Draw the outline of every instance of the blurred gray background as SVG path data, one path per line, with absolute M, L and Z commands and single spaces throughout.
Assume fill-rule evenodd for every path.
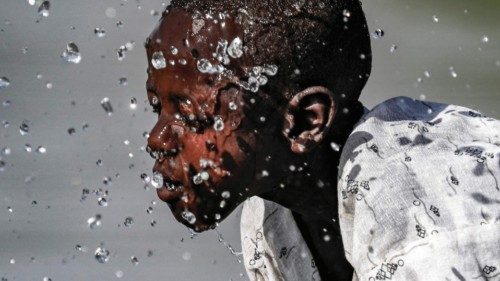
M 32 6 L 25 0 L 0 0 L 0 77 L 7 77 L 12 85 L 0 91 L 0 150 L 0 231 L 0 276 L 10 280 L 85 280 L 247 280 L 243 267 L 227 248 L 227 243 L 239 251 L 239 211 L 235 213 L 217 229 L 224 238 L 224 243 L 219 243 L 218 232 L 212 231 L 192 238 L 188 230 L 175 222 L 167 207 L 157 200 L 153 189 L 146 190 L 139 175 L 151 172 L 153 160 L 140 149 L 147 142 L 142 133 L 149 131 L 156 119 L 145 103 L 146 58 L 142 43 L 159 18 L 153 11 L 161 13 L 166 3 L 150 0 L 65 1 L 52 0 L 49 17 L 40 18 L 37 11 L 40 1 Z M 468 106 L 496 118 L 500 118 L 500 2 L 495 0 L 370 0 L 363 3 L 371 31 L 382 29 L 386 35 L 373 39 L 374 63 L 372 75 L 361 100 L 370 108 L 390 97 L 402 95 L 416 98 Z M 60 57 L 68 42 L 76 42 L 83 59 L 79 64 L 66 64 Z M 100 264 L 94 257 L 94 252 L 102 243 L 110 252 L 109 262 Z M 91 192 L 98 189 L 108 190 L 107 207 L 99 206 L 98 196 Z M 127 43 L 134 47 L 121 62 L 117 58 L 116 50 Z M 114 110 L 111 116 L 106 115 L 99 102 L 105 97 L 109 98 Z M 102 225 L 90 228 L 86 220 L 97 214 L 102 215 Z M 26 120 L 29 126 L 29 134 L 21 135 L 18 128 Z M 104 29 L 107 35 L 99 39 L 93 32 L 96 27 Z M 123 227 L 125 217 L 132 217 L 135 222 L 129 227 Z M 137 110 L 130 109 L 130 99 L 135 97 L 138 102 Z M 89 189 L 90 193 L 85 200 L 81 200 L 83 189 Z M 118 85 L 121 77 L 127 77 L 127 85 Z M 46 148 L 45 154 L 35 152 L 40 145 Z M 32 146 L 32 153 L 25 150 L 25 144 Z M 106 176 L 112 181 L 107 185 L 102 182 Z M 68 128 L 74 128 L 76 133 L 69 135 Z M 131 256 L 137 257 L 138 263 L 131 262 Z M 100 158 L 102 166 L 95 164 Z

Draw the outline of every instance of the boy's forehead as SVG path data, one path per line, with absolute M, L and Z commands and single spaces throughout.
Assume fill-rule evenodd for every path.
M 208 59 L 212 58 L 219 41 L 223 40 L 230 41 L 237 37 L 243 38 L 243 29 L 240 25 L 236 23 L 233 16 L 226 14 L 222 16 L 218 14 L 216 15 L 196 13 L 191 13 L 182 9 L 174 8 L 164 14 L 162 18 L 147 40 L 146 47 L 149 51 L 161 51 L 169 53 L 179 51 L 186 51 L 191 55 L 191 59 L 197 59 L 204 58 Z

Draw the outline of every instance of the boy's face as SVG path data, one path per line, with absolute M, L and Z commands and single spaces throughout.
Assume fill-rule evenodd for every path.
M 230 63 L 223 64 L 214 57 L 219 41 L 224 40 L 230 44 L 236 38 L 243 38 L 243 31 L 232 17 L 214 15 L 211 20 L 202 15 L 198 18 L 184 11 L 175 9 L 164 16 L 157 27 L 150 36 L 147 44 L 148 68 L 147 93 L 150 104 L 158 114 L 158 121 L 151 131 L 148 141 L 148 149 L 156 160 L 153 170 L 164 177 L 163 186 L 157 190 L 158 196 L 169 205 L 176 219 L 196 231 L 204 231 L 223 219 L 240 203 L 248 197 L 259 193 L 258 188 L 248 189 L 255 180 L 256 169 L 264 160 L 260 153 L 256 153 L 264 143 L 269 144 L 261 133 L 257 136 L 254 130 L 255 124 L 244 117 L 251 106 L 244 97 L 244 90 L 234 83 L 234 78 L 243 73 L 244 66 L 252 63 L 246 55 L 229 57 Z M 206 72 L 200 64 L 204 59 L 233 71 L 234 77 Z

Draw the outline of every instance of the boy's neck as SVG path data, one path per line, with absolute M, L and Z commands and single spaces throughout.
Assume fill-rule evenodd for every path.
M 295 159 L 290 163 L 308 163 L 294 169 L 302 169 L 302 171 L 292 172 L 288 173 L 283 179 L 280 187 L 276 187 L 273 191 L 259 195 L 263 198 L 277 203 L 290 209 L 306 218 L 311 218 L 334 222 L 338 221 L 338 200 L 337 195 L 338 167 L 342 150 L 349 136 L 361 118 L 364 112 L 364 107 L 359 101 L 356 105 L 349 108 L 348 113 L 340 112 L 337 113 L 337 122 L 334 121 L 334 127 L 331 132 L 322 142 L 322 143 L 306 156 L 299 159 Z M 287 167 L 288 168 L 289 163 L 284 163 Z

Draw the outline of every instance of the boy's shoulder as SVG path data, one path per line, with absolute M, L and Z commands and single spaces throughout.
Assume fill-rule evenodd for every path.
M 500 122 L 493 118 L 485 116 L 478 111 L 463 106 L 418 100 L 407 97 L 402 96 L 389 99 L 379 104 L 372 109 L 365 112 L 360 121 L 355 126 L 349 138 L 348 142 L 352 142 L 360 134 L 365 135 L 365 138 L 383 138 L 398 139 L 397 146 L 405 146 L 404 135 L 408 135 L 427 136 L 436 138 L 457 139 L 460 141 L 475 139 L 483 139 L 492 138 L 498 140 L 500 133 Z M 420 143 L 413 143 L 414 146 Z
M 476 111 L 465 107 L 417 100 L 405 97 L 396 97 L 382 103 L 366 113 L 355 127 L 344 146 L 339 167 L 338 195 L 340 224 L 347 259 L 352 263 L 361 280 L 373 278 L 391 257 L 399 257 L 395 261 L 403 261 L 405 266 L 397 272 L 403 276 L 406 268 L 418 273 L 419 280 L 443 280 L 449 277 L 448 272 L 420 269 L 422 256 L 433 258 L 433 253 L 439 252 L 443 256 L 450 257 L 445 261 L 451 266 L 463 269 L 462 273 L 470 277 L 474 274 L 463 261 L 477 260 L 487 264 L 485 258 L 492 250 L 468 251 L 480 242 L 493 249 L 498 240 L 497 236 L 486 237 L 489 232 L 485 229 L 480 230 L 475 227 L 489 222 L 484 212 L 498 213 L 498 207 L 490 203 L 500 201 L 500 121 L 487 117 Z M 419 245 L 423 242 L 429 242 L 417 252 L 402 255 L 397 251 Z M 448 240 L 438 233 L 451 234 Z M 440 275 L 430 278 L 431 273 Z M 458 233 L 466 236 L 452 236 Z M 479 256 L 475 253 L 486 253 Z M 467 257 L 464 252 L 471 253 Z

